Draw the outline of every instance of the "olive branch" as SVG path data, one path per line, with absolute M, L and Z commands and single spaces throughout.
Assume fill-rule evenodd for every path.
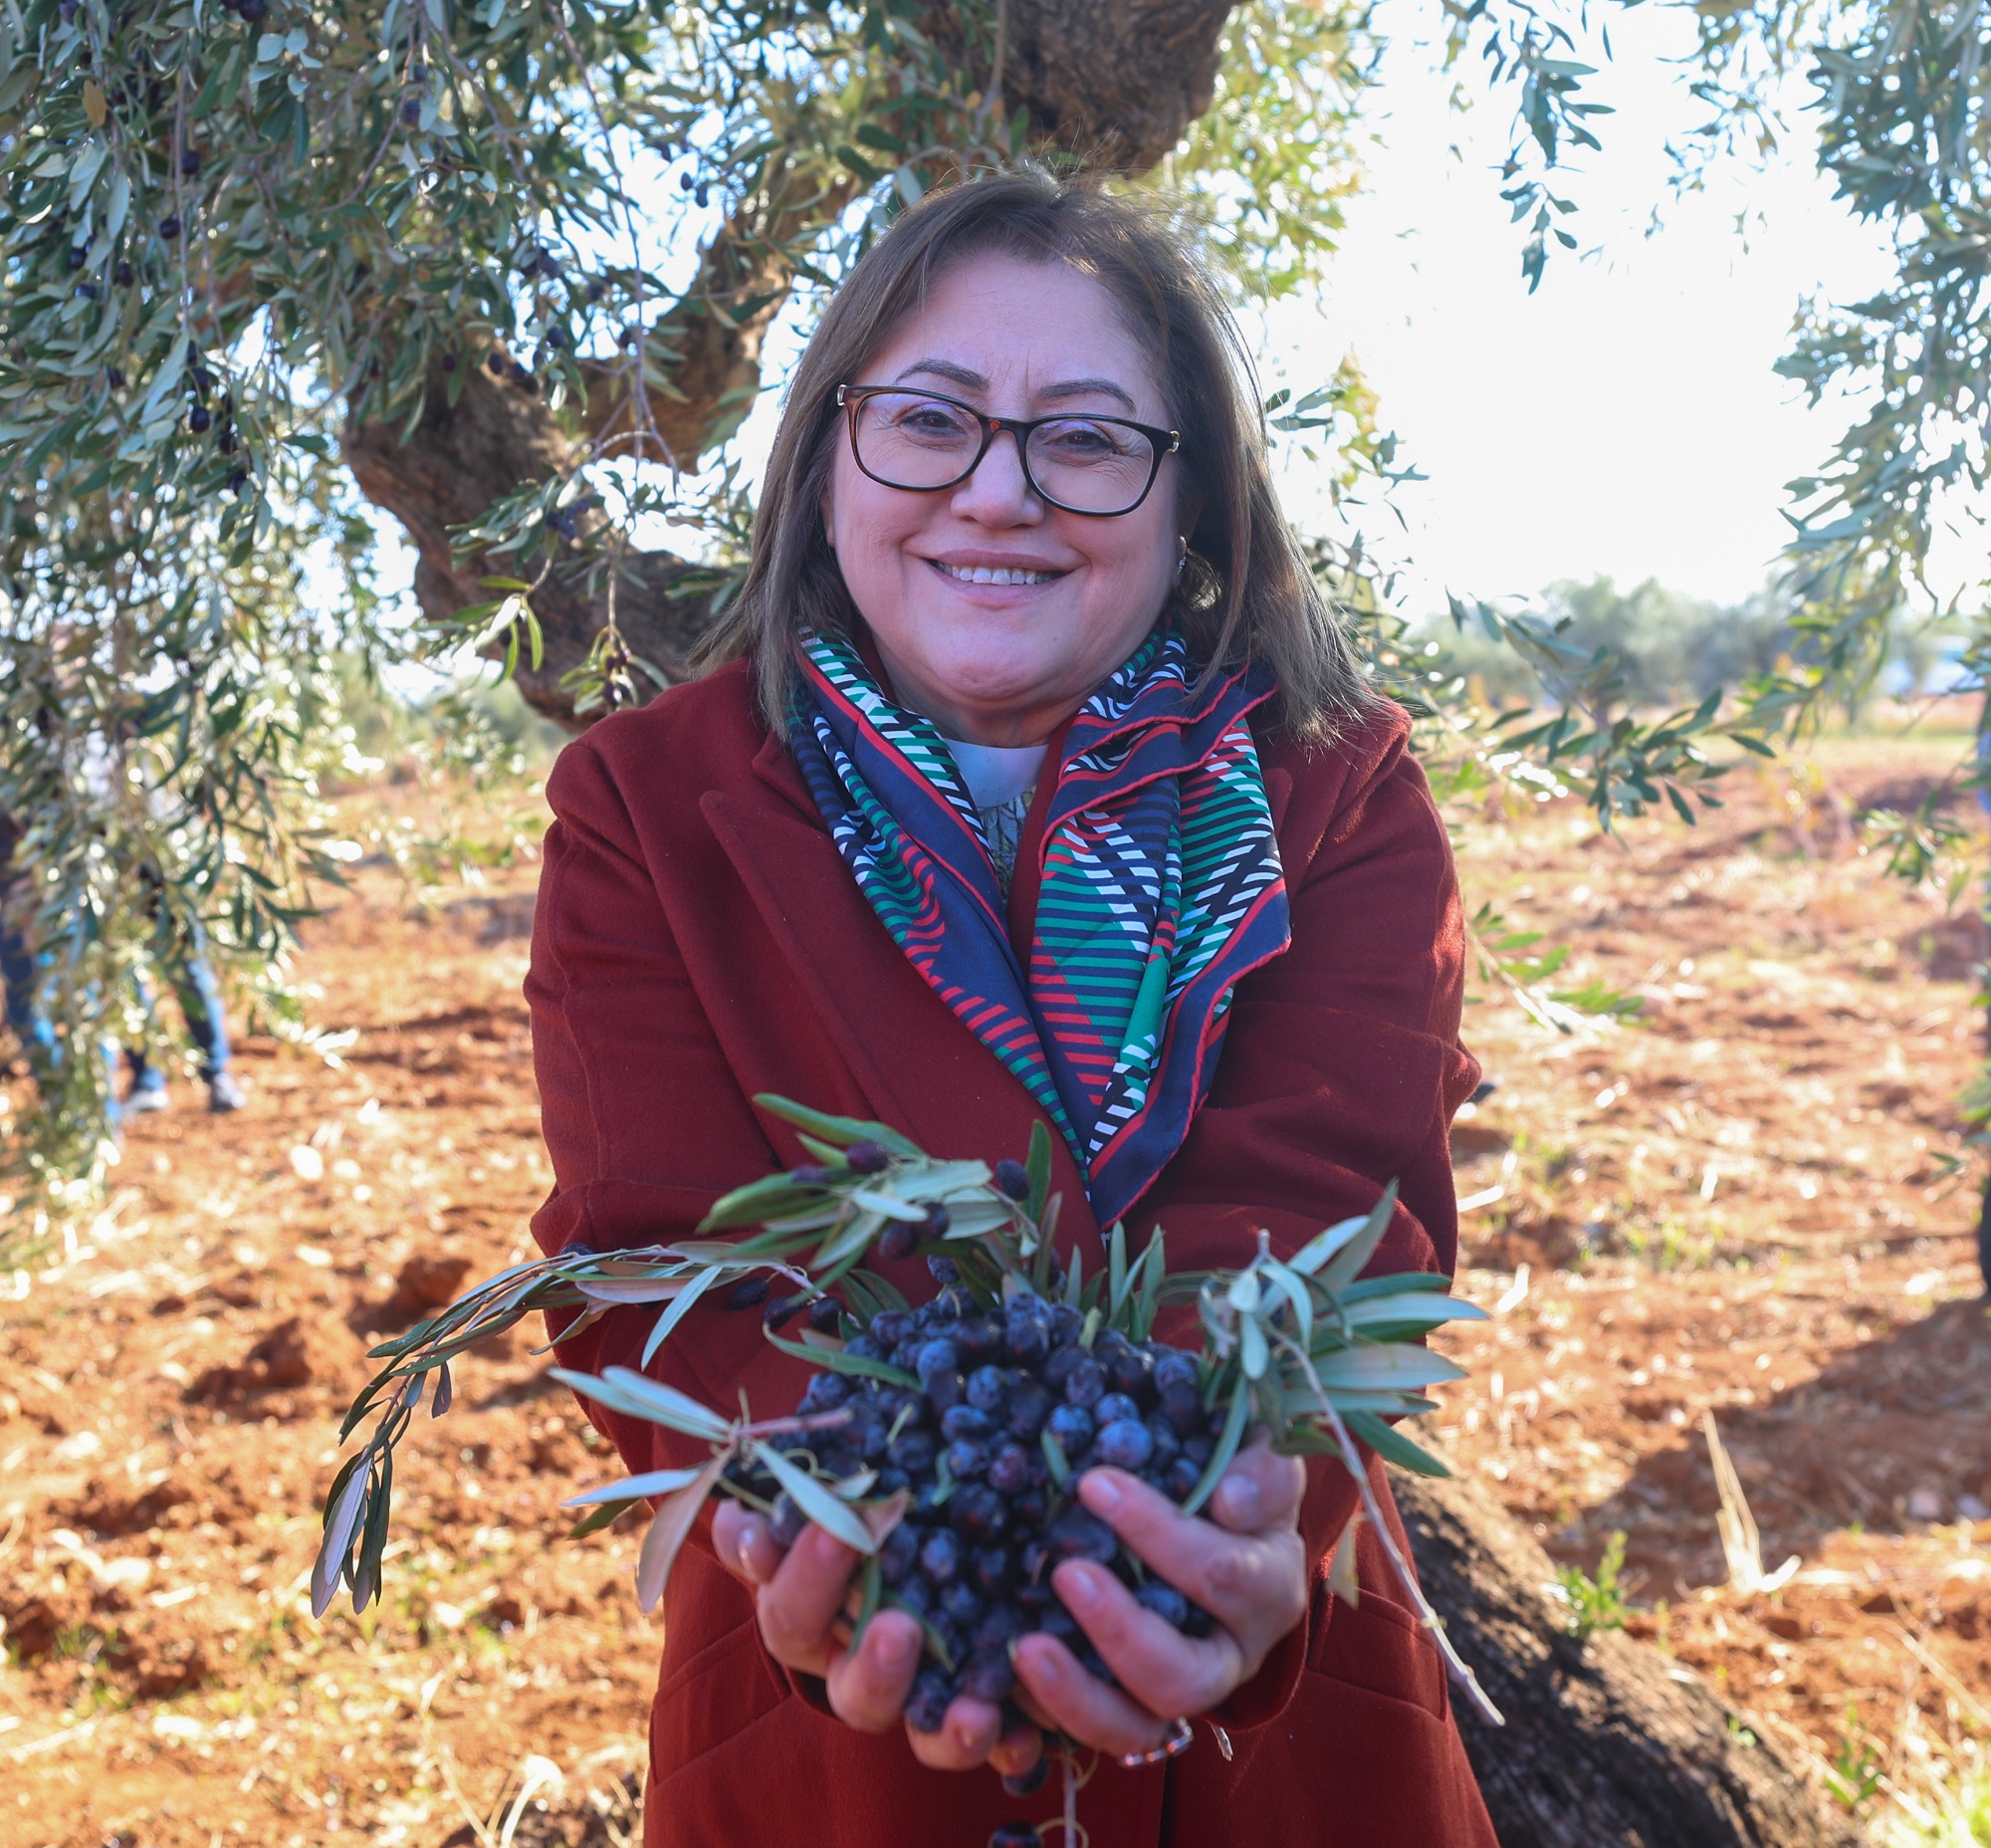
M 1280 1454 L 1339 1456 L 1362 1500 L 1336 1552 L 1335 1589 L 1353 1598 L 1353 1534 L 1365 1517 L 1456 1682 L 1492 1724 L 1501 1718 L 1450 1643 L 1384 1518 L 1357 1442 L 1396 1466 L 1436 1477 L 1449 1472 L 1390 1421 L 1438 1409 L 1424 1389 L 1464 1375 L 1421 1341 L 1445 1321 L 1485 1318 L 1434 1272 L 1363 1276 L 1397 1207 L 1394 1182 L 1370 1212 L 1327 1227 L 1288 1260 L 1276 1259 L 1263 1232 L 1251 1261 L 1237 1270 L 1169 1271 L 1162 1230 L 1131 1257 L 1123 1224 L 1107 1234 L 1103 1265 L 1088 1275 L 1076 1250 L 1067 1268 L 1055 1251 L 1049 1132 L 1036 1124 L 1025 1161 L 937 1160 L 897 1131 L 762 1094 L 755 1102 L 795 1129 L 812 1161 L 726 1194 L 698 1227 L 700 1235 L 760 1227 L 746 1239 L 703 1239 L 604 1253 L 579 1246 L 492 1276 L 434 1317 L 371 1350 L 387 1363 L 354 1400 L 340 1430 L 341 1443 L 374 1413 L 375 1428 L 331 1484 L 311 1589 L 320 1616 L 346 1586 L 358 1611 L 377 1597 L 390 1515 L 395 1450 L 426 1398 L 431 1418 L 449 1411 L 454 1357 L 536 1313 L 575 1312 L 556 1337 L 563 1341 L 612 1311 L 661 1304 L 639 1355 L 645 1368 L 695 1307 L 727 1286 L 730 1307 L 762 1306 L 770 1342 L 832 1373 L 863 1375 L 916 1391 L 920 1381 L 854 1341 L 880 1313 L 909 1307 L 897 1287 L 862 1262 L 876 1249 L 892 1260 L 923 1254 L 985 1310 L 1029 1293 L 1076 1311 L 1086 1348 L 1105 1330 L 1146 1341 L 1165 1306 L 1194 1300 L 1203 1333 L 1197 1380 L 1204 1410 L 1224 1415 L 1207 1466 L 1180 1505 L 1192 1514 L 1206 1503 L 1254 1425 Z M 600 1376 L 554 1367 L 551 1375 L 602 1406 L 709 1445 L 705 1464 L 638 1474 L 582 1492 L 564 1504 L 586 1510 L 572 1533 L 594 1531 L 642 1501 L 656 1502 L 635 1572 L 639 1607 L 653 1609 L 700 1508 L 717 1492 L 763 1505 L 741 1465 L 772 1479 L 800 1511 L 865 1557 L 852 1617 L 860 1630 L 879 1603 L 875 1554 L 906 1512 L 906 1493 L 880 1494 L 871 1468 L 832 1478 L 807 1448 L 774 1441 L 839 1425 L 849 1414 L 833 1408 L 757 1421 L 745 1403 L 733 1420 L 635 1368 L 607 1367 Z M 778 1331 L 806 1311 L 798 1341 Z M 1062 1458 L 1045 1438 L 1054 1475 Z

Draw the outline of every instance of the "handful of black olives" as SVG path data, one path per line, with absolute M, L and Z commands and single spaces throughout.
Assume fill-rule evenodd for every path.
M 876 1472 L 866 1497 L 910 1496 L 905 1515 L 877 1553 L 883 1606 L 908 1611 L 924 1626 L 929 1660 L 915 1683 L 905 1717 L 916 1731 L 936 1732 L 957 1694 L 1002 1703 L 1015 1685 L 1007 1649 L 1021 1635 L 1040 1631 L 1060 1638 L 1089 1672 L 1110 1684 L 1114 1677 L 1056 1595 L 1050 1572 L 1064 1558 L 1085 1558 L 1114 1569 L 1142 1604 L 1191 1637 L 1210 1633 L 1212 1617 L 1125 1552 L 1112 1529 L 1077 1502 L 1077 1477 L 1096 1464 L 1125 1470 L 1179 1502 L 1192 1494 L 1211 1461 L 1224 1413 L 1205 1408 L 1196 1356 L 1154 1341 L 1133 1341 L 1110 1328 L 1091 1333 L 1078 1310 L 1024 1291 L 987 1312 L 954 1279 L 951 1260 L 929 1261 L 946 1286 L 920 1308 L 883 1311 L 844 1344 L 843 1353 L 896 1370 L 901 1380 L 827 1371 L 814 1378 L 797 1409 L 803 1415 L 843 1412 L 842 1423 L 781 1436 L 774 1446 L 835 1481 Z M 772 1507 L 773 1535 L 784 1545 L 798 1537 L 808 1517 L 770 1476 L 743 1457 L 728 1469 L 730 1484 Z

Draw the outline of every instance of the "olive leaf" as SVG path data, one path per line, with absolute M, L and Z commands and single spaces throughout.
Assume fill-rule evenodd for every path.
M 1180 1505 L 1185 1513 L 1196 1513 L 1209 1500 L 1240 1446 L 1247 1425 L 1250 1406 L 1250 1393 L 1241 1381 L 1232 1392 L 1226 1416 L 1210 1462 L 1193 1490 Z
M 647 1367 L 665 1340 L 706 1291 L 726 1273 L 715 1268 L 698 1271 L 679 1291 L 667 1309 L 660 1313 L 644 1344 L 639 1365 Z
M 1331 1558 L 1327 1581 L 1330 1592 L 1353 1607 L 1359 1605 L 1360 1591 L 1357 1569 L 1357 1537 L 1364 1512 L 1358 1507 L 1352 1514 L 1337 1541 Z
M 603 1503 L 596 1506 L 584 1517 L 568 1528 L 566 1537 L 570 1539 L 582 1538 L 611 1525 L 624 1513 L 641 1503 L 635 1500 Z
M 1447 1479 L 1451 1474 L 1448 1468 L 1375 1413 L 1359 1409 L 1350 1409 L 1343 1414 L 1350 1431 L 1373 1451 L 1390 1462 L 1419 1474 Z
M 838 1147 L 849 1147 L 861 1142 L 875 1142 L 895 1155 L 920 1159 L 924 1153 L 913 1142 L 887 1125 L 821 1113 L 774 1093 L 758 1093 L 753 1101 L 766 1112 Z
M 715 1443 L 724 1442 L 730 1433 L 726 1420 L 681 1392 L 627 1368 L 610 1366 L 601 1377 L 557 1367 L 549 1370 L 549 1376 L 614 1410 Z
M 823 1349 L 792 1342 L 769 1330 L 764 1330 L 765 1338 L 776 1348 L 835 1373 L 880 1379 L 909 1390 L 919 1390 L 920 1382 L 916 1376 L 887 1362 L 837 1349 Z
M 636 1598 L 639 1609 L 646 1613 L 654 1609 L 662 1597 L 676 1557 L 727 1463 L 728 1456 L 722 1453 L 700 1470 L 690 1484 L 669 1496 L 658 1508 L 641 1544 L 636 1575 Z
M 861 1554 L 874 1552 L 879 1542 L 859 1515 L 827 1489 L 765 1441 L 757 1440 L 751 1445 L 751 1455 L 776 1480 L 806 1517 Z
M 370 1451 L 362 1451 L 346 1461 L 328 1494 L 324 1536 L 310 1579 L 314 1615 L 322 1618 L 335 1596 L 350 1556 L 354 1533 L 364 1513 L 370 1479 Z
M 1387 1347 L 1347 1348 L 1320 1358 L 1315 1369 L 1321 1384 L 1327 1388 L 1410 1389 L 1464 1378 L 1465 1372 L 1447 1359 L 1422 1347 L 1399 1344 Z
M 1317 1273 L 1321 1284 L 1330 1291 L 1337 1292 L 1356 1279 L 1384 1238 L 1393 1219 L 1400 1185 L 1393 1179 L 1359 1230 Z
M 567 1507 L 587 1506 L 605 1502 L 619 1502 L 624 1505 L 636 1500 L 669 1495 L 699 1479 L 705 1473 L 701 1467 L 655 1471 L 601 1486 L 566 1499 L 560 1505 Z

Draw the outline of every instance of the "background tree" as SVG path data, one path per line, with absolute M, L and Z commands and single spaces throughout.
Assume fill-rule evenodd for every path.
M 105 1154 L 106 1061 L 68 1051 L 146 1030 L 129 1005 L 134 973 L 173 956 L 196 918 L 236 966 L 255 972 L 275 1024 L 306 1032 L 280 974 L 288 934 L 317 881 L 335 876 L 315 792 L 345 749 L 333 655 L 355 648 L 376 664 L 474 641 L 504 658 L 535 707 L 576 724 L 679 673 L 738 567 L 752 515 L 727 449 L 763 384 L 765 343 L 790 303 L 805 312 L 895 211 L 929 185 L 1023 156 L 1172 188 L 1246 295 L 1275 296 L 1313 275 L 1333 242 L 1377 46 L 1359 6 L 1160 0 L 1110 9 L 1041 0 L 893 0 L 888 4 L 389 0 L 384 8 L 243 0 L 37 0 L 0 13 L 0 242 L 8 315 L 0 346 L 0 621 L 5 627 L 0 805 L 21 821 L 10 911 L 48 953 L 42 1000 L 59 1047 L 17 1153 L 57 1196 Z M 1533 13 L 1473 10 L 1455 26 L 1518 91 L 1536 163 L 1589 138 L 1561 28 Z M 1360 380 L 1347 372 L 1280 410 L 1280 426 L 1351 474 L 1389 469 Z M 415 626 L 383 612 L 357 491 L 397 519 L 415 548 Z M 1621 730 L 1592 793 L 1637 805 L 1658 791 Z M 1538 268 L 1552 200 L 1525 177 L 1509 193 L 1536 214 L 1526 260 Z M 1359 551 L 1331 563 L 1360 579 Z

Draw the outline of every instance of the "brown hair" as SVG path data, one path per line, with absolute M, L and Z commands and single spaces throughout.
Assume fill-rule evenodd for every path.
M 802 630 L 850 631 L 856 614 L 819 517 L 842 424 L 834 396 L 945 271 L 967 258 L 992 252 L 1079 269 L 1111 293 L 1133 331 L 1161 356 L 1162 388 L 1172 421 L 1181 431 L 1179 508 L 1192 514 L 1187 564 L 1170 603 L 1199 662 L 1229 667 L 1254 659 L 1277 675 L 1277 721 L 1295 735 L 1321 737 L 1374 699 L 1338 621 L 1308 571 L 1276 500 L 1266 460 L 1264 427 L 1240 334 L 1216 284 L 1163 213 L 1085 185 L 1026 170 L 980 178 L 926 196 L 861 259 L 827 307 L 798 364 L 772 448 L 745 581 L 699 654 L 700 668 L 751 656 L 770 722 L 781 725 L 793 679 L 793 637 Z

